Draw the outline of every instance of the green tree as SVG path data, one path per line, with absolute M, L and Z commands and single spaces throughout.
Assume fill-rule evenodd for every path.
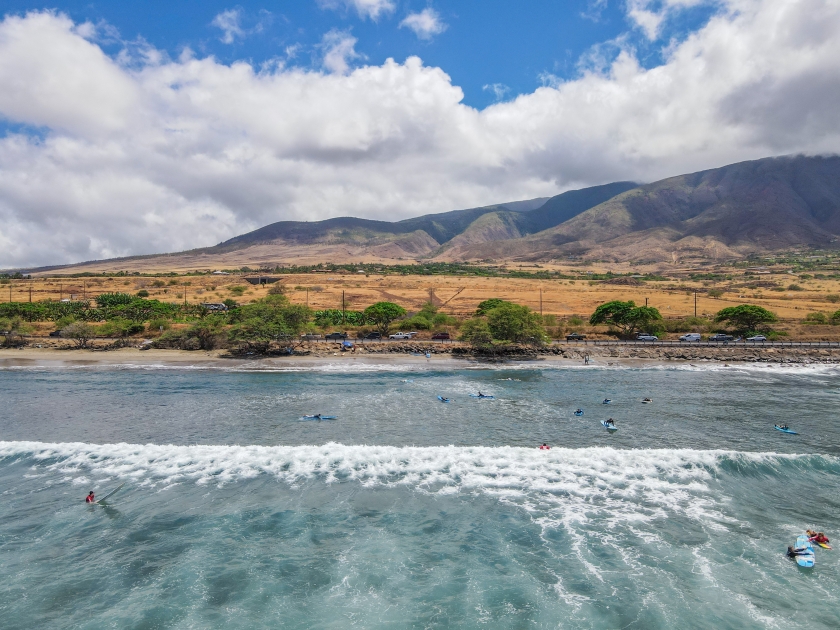
M 406 315 L 406 311 L 403 307 L 391 302 L 378 302 L 368 307 L 364 310 L 364 314 L 369 322 L 375 325 L 377 329 L 384 338 L 388 335 L 391 323 L 395 320 Z
M 759 306 L 746 304 L 737 306 L 724 308 L 717 313 L 715 317 L 715 322 L 720 323 L 728 322 L 728 324 L 738 332 L 745 332 L 766 329 L 766 325 L 777 321 L 777 316 L 769 310 Z
M 88 323 L 83 321 L 76 321 L 64 328 L 61 333 L 61 337 L 73 340 L 79 348 L 86 348 L 90 339 L 94 337 L 96 333 L 96 329 Z
M 103 293 L 96 297 L 97 305 L 101 308 L 131 304 L 136 298 L 126 293 Z
M 636 331 L 648 328 L 652 325 L 661 321 L 662 317 L 657 308 L 645 306 L 636 306 L 634 301 L 612 301 L 600 305 L 591 316 L 589 321 L 591 325 L 611 324 L 619 328 L 625 336 L 630 336 Z
M 543 344 L 547 336 L 539 314 L 532 311 L 527 307 L 511 303 L 504 303 L 489 310 L 486 315 L 489 329 L 494 339 L 500 341 L 537 345 Z
M 480 302 L 474 315 L 477 317 L 487 315 L 487 312 L 504 304 L 511 304 L 507 301 L 499 298 L 491 298 Z
M 461 328 L 460 340 L 468 343 L 475 348 L 486 348 L 492 346 L 493 342 L 493 337 L 488 324 L 486 320 L 482 318 L 476 318 L 465 321 Z

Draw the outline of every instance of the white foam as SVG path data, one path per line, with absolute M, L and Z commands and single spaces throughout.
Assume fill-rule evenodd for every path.
M 770 463 L 807 456 L 758 453 L 664 449 L 658 450 L 622 450 L 610 448 L 554 449 L 547 451 L 515 447 L 408 447 L 347 445 L 332 443 L 316 446 L 199 446 L 17 442 L 0 442 L 0 458 L 24 458 L 37 463 L 37 472 L 27 467 L 27 474 L 51 474 L 72 485 L 97 480 L 119 478 L 158 490 L 175 484 L 224 485 L 268 475 L 294 488 L 307 483 L 356 483 L 365 486 L 407 487 L 419 492 L 442 495 L 479 492 L 535 513 L 544 528 L 563 527 L 571 530 L 597 516 L 609 527 L 649 521 L 677 514 L 706 523 L 715 530 L 738 524 L 725 514 L 727 498 L 711 485 L 722 461 L 735 458 L 739 464 Z

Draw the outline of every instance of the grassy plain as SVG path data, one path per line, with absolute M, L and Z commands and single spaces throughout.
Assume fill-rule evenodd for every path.
M 361 310 L 375 302 L 385 300 L 399 303 L 410 311 L 419 310 L 423 303 L 431 300 L 444 313 L 464 318 L 472 314 L 480 301 L 493 297 L 507 299 L 556 318 L 558 325 L 575 316 L 587 319 L 597 305 L 610 300 L 629 300 L 657 307 L 667 320 L 695 315 L 696 294 L 696 315 L 708 318 L 723 307 L 746 303 L 760 305 L 776 313 L 782 320 L 776 329 L 787 331 L 792 340 L 840 339 L 840 326 L 803 324 L 807 314 L 819 311 L 828 317 L 839 308 L 840 279 L 803 277 L 784 272 L 744 277 L 743 270 L 733 273 L 730 280 L 707 281 L 680 279 L 641 282 L 637 284 L 615 284 L 608 281 L 526 279 L 506 277 L 399 275 L 369 275 L 346 273 L 279 274 L 287 296 L 295 303 L 306 304 L 314 309 L 342 308 L 342 300 L 347 310 Z M 233 299 L 240 303 L 246 303 L 265 296 L 272 285 L 254 286 L 238 275 L 216 275 L 140 277 L 131 275 L 112 277 L 37 277 L 30 280 L 10 280 L 0 286 L 0 300 L 27 301 L 92 298 L 101 293 L 148 291 L 149 297 L 169 302 L 198 304 Z M 708 290 L 723 290 L 721 297 L 709 297 Z M 790 290 L 792 284 L 800 288 Z

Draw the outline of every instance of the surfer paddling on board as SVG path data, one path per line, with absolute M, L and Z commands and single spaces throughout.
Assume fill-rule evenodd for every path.
M 95 502 L 94 492 L 90 491 L 85 500 L 86 503 L 95 503 L 96 501 Z
M 806 533 L 809 535 L 809 541 L 818 543 L 819 544 L 827 544 L 830 542 L 823 532 L 818 533 L 808 529 Z
M 550 450 L 550 447 L 546 444 L 548 443 L 543 443 L 539 448 L 539 450 Z
M 806 548 L 798 548 L 794 549 L 793 547 L 789 546 L 787 552 L 788 557 L 794 557 L 802 555 L 810 555 L 811 552 Z

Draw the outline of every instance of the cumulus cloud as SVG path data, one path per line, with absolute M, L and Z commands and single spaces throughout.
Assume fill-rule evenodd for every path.
M 82 36 L 70 18 L 45 11 L 6 17 L 0 24 L 0 116 L 15 128 L 0 139 L 0 267 L 49 264 L 205 246 L 278 220 L 313 220 L 350 215 L 390 220 L 514 199 L 551 195 L 566 189 L 624 179 L 644 181 L 770 155 L 840 151 L 840 7 L 832 0 L 769 1 L 730 0 L 705 26 L 668 50 L 663 65 L 646 70 L 626 47 L 605 67 L 585 66 L 577 78 L 548 81 L 532 93 L 479 110 L 463 105 L 463 93 L 441 68 L 426 67 L 418 57 L 350 69 L 355 43 L 349 34 L 337 32 L 325 43 L 323 65 L 329 72 L 276 65 L 265 70 L 243 62 L 228 65 L 187 53 L 174 60 L 161 54 L 132 57 L 131 64 L 105 54 L 96 42 Z
M 376 22 L 382 15 L 393 13 L 396 6 L 394 0 L 319 0 L 319 5 L 324 8 L 329 9 L 336 9 L 343 8 L 348 9 L 353 8 L 361 18 L 369 18 Z
M 418 38 L 426 40 L 430 39 L 435 35 L 442 33 L 447 29 L 447 25 L 442 21 L 438 12 L 431 8 L 426 8 L 419 12 L 410 14 L 400 22 L 399 28 L 408 28 L 414 32 Z

